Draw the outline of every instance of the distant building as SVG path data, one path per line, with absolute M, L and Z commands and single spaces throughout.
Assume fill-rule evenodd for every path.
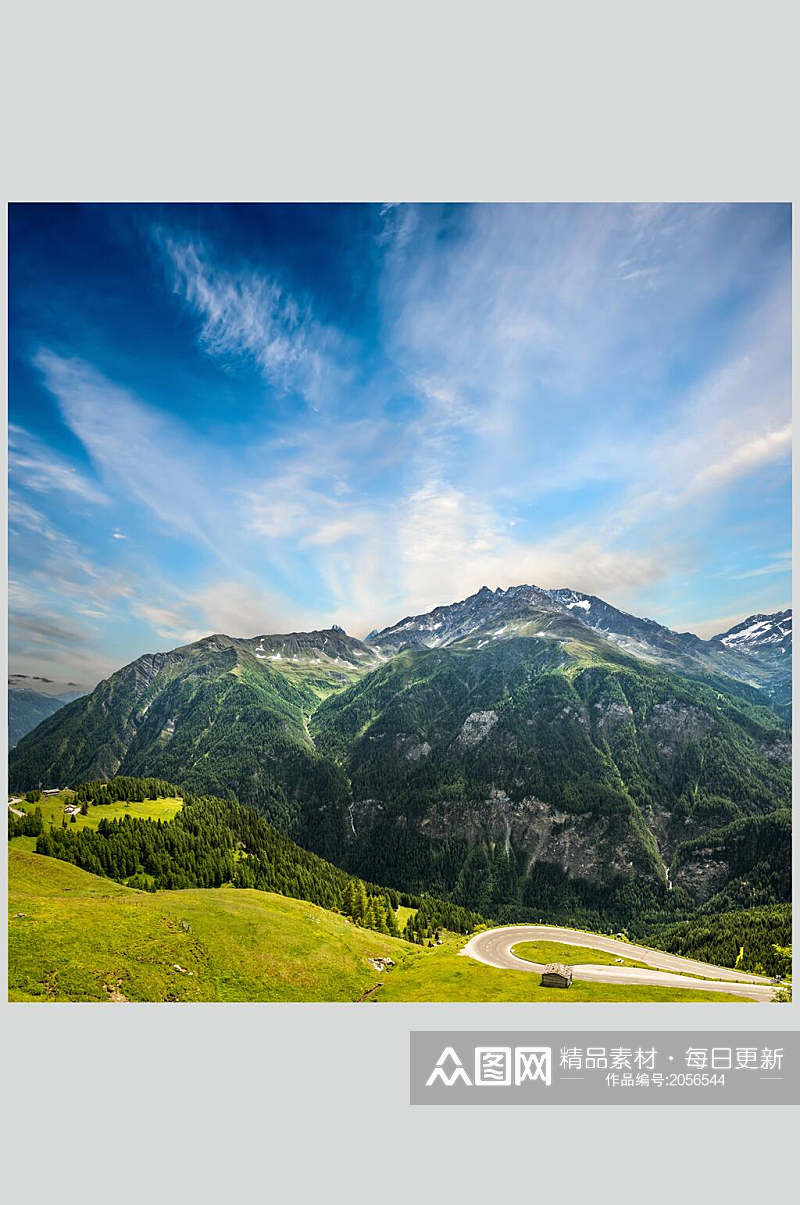
M 41 793 L 45 796 L 49 796 L 58 794 L 61 792 L 61 788 L 56 788 L 52 789 L 46 789 Z
M 558 963 L 551 963 L 545 967 L 541 977 L 541 986 L 550 987 L 568 988 L 571 986 L 573 975 L 571 967 L 567 965 Z

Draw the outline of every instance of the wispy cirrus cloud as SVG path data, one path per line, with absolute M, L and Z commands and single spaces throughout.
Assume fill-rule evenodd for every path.
M 12 479 L 35 493 L 54 493 L 64 495 L 78 502 L 101 505 L 108 502 L 108 497 L 99 487 L 78 470 L 76 466 L 50 448 L 35 436 L 16 424 L 9 424 L 8 436 L 9 444 L 9 471 Z
M 242 357 L 252 360 L 274 387 L 300 393 L 312 406 L 319 407 L 352 375 L 345 362 L 346 340 L 340 331 L 315 319 L 310 303 L 295 296 L 275 277 L 246 264 L 233 268 L 218 262 L 205 242 L 156 228 L 152 236 L 166 263 L 173 289 L 199 319 L 199 343 L 210 355 L 223 359 Z
M 19 445 L 13 514 L 20 583 L 44 620 L 59 613 L 51 585 L 62 574 L 61 598 L 77 630 L 128 624 L 125 638 L 142 650 L 216 630 L 239 634 L 341 623 L 357 634 L 488 585 L 528 582 L 582 588 L 679 626 L 735 610 L 730 583 L 752 579 L 736 596 L 761 608 L 780 583 L 781 500 L 789 483 L 789 284 L 787 246 L 769 206 L 395 206 L 360 217 L 346 261 L 362 275 L 348 292 L 330 255 L 320 275 L 317 252 L 296 245 L 283 261 L 278 241 L 237 236 L 235 215 L 218 213 L 219 242 L 190 233 L 194 219 L 153 232 L 145 262 L 145 306 L 161 302 L 153 356 L 139 375 L 128 353 L 115 354 L 113 332 L 79 356 L 42 348 L 34 359 L 65 423 L 86 450 L 78 468 L 36 436 Z M 347 215 L 339 214 L 336 246 L 346 246 Z M 103 524 L 76 516 L 105 505 Z M 686 601 L 692 591 L 709 595 L 702 606 Z M 127 576 L 132 592 L 114 593 Z
M 204 544 L 213 542 L 215 509 L 211 504 L 209 484 L 215 480 L 219 451 L 198 439 L 179 420 L 146 403 L 106 377 L 83 359 L 63 356 L 43 347 L 34 357 L 35 366 L 41 371 L 48 389 L 56 397 L 65 423 L 82 443 L 107 486 L 144 505 L 164 523 Z
M 729 575 L 736 580 L 743 580 L 756 577 L 771 576 L 777 574 L 785 574 L 791 571 L 792 554 L 791 550 L 780 554 L 769 562 L 739 573 Z

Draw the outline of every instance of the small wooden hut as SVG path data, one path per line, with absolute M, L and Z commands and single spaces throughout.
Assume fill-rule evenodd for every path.
M 541 986 L 550 987 L 568 988 L 571 986 L 573 975 L 571 967 L 565 964 L 557 963 L 553 963 L 546 965 L 541 977 Z

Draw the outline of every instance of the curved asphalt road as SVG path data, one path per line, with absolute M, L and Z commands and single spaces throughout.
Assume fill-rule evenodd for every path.
M 647 963 L 653 970 L 610 965 L 590 964 L 573 965 L 573 974 L 576 979 L 610 983 L 679 987 L 702 991 L 722 991 L 759 1001 L 771 1001 L 777 985 L 769 978 L 701 962 L 605 936 L 572 929 L 545 925 L 518 925 L 493 929 L 474 935 L 459 952 L 494 968 L 541 973 L 545 966 L 516 957 L 511 948 L 522 942 L 548 941 L 582 946 L 603 951 L 614 956 Z M 705 978 L 692 980 L 678 971 Z

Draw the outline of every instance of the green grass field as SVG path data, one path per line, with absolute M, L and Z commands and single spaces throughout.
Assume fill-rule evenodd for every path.
M 416 915 L 418 909 L 400 905 L 395 912 L 396 921 L 398 928 L 402 931 L 411 916 Z
M 512 947 L 512 952 L 517 956 L 527 961 L 542 964 L 557 962 L 569 965 L 590 964 L 611 965 L 642 968 L 647 968 L 650 964 L 625 958 L 619 958 L 606 952 L 588 947 L 564 943 L 545 941 L 521 942 Z
M 537 975 L 492 969 L 457 954 L 466 939 L 447 934 L 444 946 L 428 949 L 357 927 L 339 915 L 299 900 L 257 891 L 233 889 L 138 892 L 65 863 L 16 847 L 9 849 L 9 999 L 15 1001 L 313 1001 L 585 1001 L 589 1000 L 714 1002 L 736 999 L 726 994 L 648 987 L 576 983 L 567 991 L 539 988 Z M 378 971 L 369 959 L 391 957 L 396 966 Z
M 135 802 L 117 801 L 110 804 L 89 804 L 87 815 L 77 814 L 73 826 L 70 817 L 66 817 L 67 823 L 76 830 L 83 828 L 96 828 L 102 818 L 118 819 L 125 815 L 143 819 L 172 820 L 183 805 L 181 798 L 161 798 Z M 51 823 L 60 826 L 65 818 L 64 806 L 74 801 L 74 791 L 66 790 L 56 795 L 43 797 L 38 803 L 17 802 L 12 805 L 17 811 L 32 813 L 39 807 L 46 829 Z M 23 837 L 13 838 L 11 844 L 18 848 L 31 849 L 35 846 L 35 839 Z
M 693 1002 L 698 1003 L 733 1002 L 741 1003 L 742 999 L 731 994 L 652 986 L 604 984 L 575 980 L 569 990 L 540 987 L 538 975 L 510 970 L 499 970 L 457 954 L 465 939 L 425 952 L 421 960 L 406 963 L 393 972 L 375 996 L 377 1001 L 451 1002 L 555 1002 L 562 1003 L 596 1001 L 609 1002 Z
M 369 958 L 418 959 L 423 951 L 398 939 L 358 928 L 341 916 L 305 902 L 258 891 L 229 888 L 148 893 L 136 891 L 54 859 L 11 848 L 9 852 L 9 999 L 14 1000 L 108 1000 L 116 993 L 135 1001 L 252 1001 L 357 1000 L 383 977 L 370 963 Z

